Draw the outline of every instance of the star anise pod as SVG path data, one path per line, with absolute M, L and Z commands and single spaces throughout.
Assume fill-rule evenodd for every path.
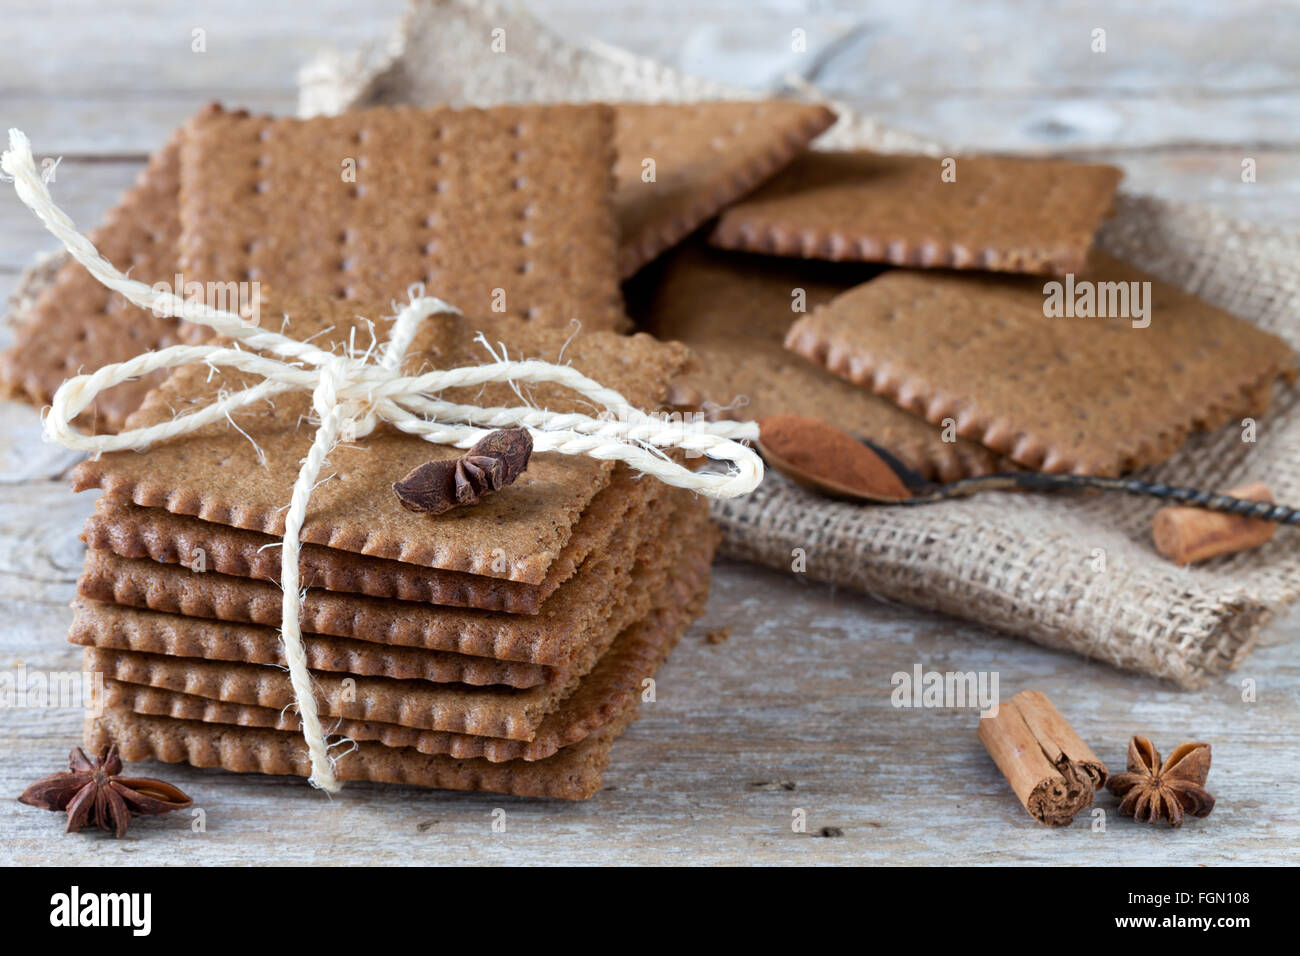
M 1126 773 L 1115 774 L 1108 783 L 1108 789 L 1121 799 L 1118 810 L 1121 814 L 1133 816 L 1139 822 L 1157 823 L 1163 817 L 1175 828 L 1180 827 L 1186 814 L 1201 818 L 1208 816 L 1215 806 L 1215 798 L 1204 788 L 1212 760 L 1210 744 L 1195 742 L 1181 744 L 1162 764 L 1159 753 L 1148 738 L 1134 736 L 1130 741 Z
M 121 777 L 123 765 L 115 744 L 101 756 L 92 760 L 79 746 L 71 751 L 68 772 L 52 774 L 30 785 L 18 799 L 22 802 L 39 808 L 67 813 L 67 833 L 76 833 L 86 825 L 93 824 L 119 838 L 126 833 L 131 815 L 158 815 L 190 806 L 192 799 L 177 788 L 159 779 Z
M 393 489 L 401 504 L 409 510 L 422 513 L 439 514 L 460 506 L 476 503 L 482 496 L 512 483 L 527 467 L 533 447 L 530 433 L 524 428 L 512 428 L 491 432 L 458 458 L 435 460 L 419 466 L 393 485 Z

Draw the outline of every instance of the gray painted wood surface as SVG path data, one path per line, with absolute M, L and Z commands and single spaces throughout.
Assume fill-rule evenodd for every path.
M 76 710 L 0 710 L 0 863 L 779 863 L 1294 863 L 1300 830 L 1300 668 L 1295 655 L 1296 615 L 1274 625 L 1240 670 L 1193 694 L 934 615 L 887 605 L 770 570 L 723 562 L 705 618 L 693 627 L 659 678 L 657 699 L 615 748 L 603 793 L 579 805 L 355 784 L 331 800 L 296 781 L 169 767 L 157 771 L 191 792 L 204 812 L 205 833 L 181 816 L 141 822 L 123 839 L 61 836 L 57 817 L 7 800 L 37 776 L 59 769 L 81 726 Z M 1295 6 L 1260 2 L 1144 4 L 1139 16 L 1116 4 L 1036 4 L 756 2 L 737 18 L 721 0 L 628 2 L 619 17 L 595 15 L 599 0 L 558 0 L 539 8 L 555 29 L 600 38 L 708 75 L 765 88 L 798 71 L 893 124 L 966 147 L 1095 155 L 1126 166 L 1130 188 L 1199 201 L 1277 225 L 1300 225 L 1297 63 L 1282 44 L 1300 25 Z M 383 42 L 401 9 L 400 0 L 303 4 L 77 3 L 9 3 L 0 39 L 15 54 L 0 61 L 4 124 L 25 128 L 41 153 L 65 154 L 55 193 L 82 225 L 93 226 L 171 128 L 208 99 L 291 113 L 295 69 L 321 47 Z M 1165 751 L 1190 738 L 1213 742 L 1215 814 L 1174 834 L 1119 819 L 1103 794 L 1104 831 L 1087 816 L 1060 832 L 1030 822 L 978 744 L 973 710 L 893 708 L 890 675 L 919 665 L 927 670 L 996 672 L 1003 697 L 1030 686 L 1045 690 L 1112 769 L 1120 768 L 1129 734 L 1148 733 Z M 80 653 L 63 642 L 82 551 L 76 535 L 93 501 L 70 493 L 61 475 L 73 458 L 40 443 L 34 411 L 0 406 L 0 670 L 76 670 Z M 33 254 L 53 245 L 11 195 L 0 199 L 0 293 L 8 292 Z M 1240 158 L 1258 158 L 1259 182 L 1239 183 Z M 1087 52 L 1094 26 L 1107 28 L 1108 53 Z M 789 51 L 790 30 L 807 30 L 808 53 Z M 206 29 L 208 53 L 189 50 L 194 28 Z M 705 633 L 726 627 L 731 637 L 719 644 L 706 643 Z M 506 832 L 491 829 L 496 808 L 506 810 Z M 796 810 L 806 813 L 806 833 L 791 830 Z M 1243 701 L 1243 680 L 1254 683 L 1255 701 Z

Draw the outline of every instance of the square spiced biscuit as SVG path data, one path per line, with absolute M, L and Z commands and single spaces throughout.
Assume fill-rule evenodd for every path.
M 301 536 L 304 542 L 385 559 L 539 585 L 565 547 L 582 512 L 610 479 L 613 464 L 580 456 L 538 452 L 518 481 L 469 508 L 434 516 L 409 513 L 392 493 L 392 483 L 427 460 L 457 456 L 461 452 L 392 430 L 381 429 L 357 442 L 338 445 L 330 455 L 329 477 L 314 490 Z M 133 503 L 275 536 L 283 535 L 284 513 L 301 460 L 312 442 L 310 395 L 292 392 L 234 414 L 238 430 L 223 422 L 151 446 L 147 453 L 120 452 L 82 463 L 73 471 L 76 489 L 96 487 Z M 623 395 L 633 407 L 655 410 L 678 374 L 693 360 L 685 346 L 657 342 L 648 336 L 554 329 L 512 318 L 439 315 L 422 325 L 403 367 L 406 374 L 496 361 L 476 338 L 480 332 L 518 357 L 563 360 Z M 370 307 L 345 301 L 284 299 L 268 289 L 262 305 L 262 322 L 324 347 L 343 348 L 355 332 L 357 343 L 387 339 L 389 306 Z M 171 421 L 176 414 L 211 403 L 222 390 L 237 390 L 257 381 L 229 368 L 216 375 L 203 365 L 179 367 L 128 421 L 133 428 Z M 517 406 L 520 398 L 506 383 L 444 390 L 443 399 L 485 406 Z M 584 399 L 558 385 L 541 384 L 529 388 L 531 402 L 554 411 L 591 411 Z
M 576 317 L 589 329 L 624 327 L 614 260 L 619 239 L 610 208 L 613 119 L 607 108 L 518 106 L 479 111 L 367 110 L 337 123 L 256 117 L 211 106 L 172 136 L 90 238 L 108 260 L 141 281 L 173 283 L 178 272 L 188 282 L 291 281 L 300 292 L 361 297 L 371 288 L 380 301 L 404 296 L 408 285 L 424 281 L 432 295 L 473 297 L 463 308 L 480 308 L 483 288 L 503 290 L 498 302 L 515 314 L 563 326 Z M 136 308 L 100 284 L 78 263 L 69 259 L 29 311 L 16 317 L 16 340 L 0 357 L 2 394 L 43 405 L 67 377 L 183 340 L 205 339 L 207 330 Z M 77 424 L 97 432 L 117 432 L 163 373 L 119 385 L 101 395 Z M 191 137 L 189 207 L 198 223 L 182 243 L 182 143 Z M 470 255 L 465 236 L 472 235 L 484 254 Z M 181 255 L 182 244 L 200 258 L 189 264 Z
M 341 755 L 335 769 L 340 780 L 364 780 L 448 789 L 482 790 L 527 796 L 585 799 L 597 792 L 612 743 L 635 718 L 643 679 L 661 665 L 687 625 L 701 610 L 708 588 L 708 569 L 718 534 L 683 538 L 683 554 L 672 564 L 667 583 L 648 616 L 629 626 L 572 692 L 540 716 L 525 714 L 524 725 L 488 721 L 488 726 L 507 726 L 513 737 L 493 737 L 347 717 L 330 723 L 330 733 L 349 735 L 356 744 Z M 213 680 L 205 683 L 195 667 L 175 658 L 171 673 L 156 660 L 106 659 L 98 652 L 88 652 L 89 666 L 109 669 L 109 707 L 86 723 L 85 744 L 97 752 L 115 742 L 126 760 L 155 759 L 244 772 L 307 775 L 310 769 L 302 739 L 286 711 L 259 706 L 274 689 L 241 684 L 238 673 L 222 674 L 219 664 Z M 412 693 L 392 695 L 378 714 L 411 713 Z M 361 695 L 367 706 L 381 704 L 382 689 L 366 686 Z M 482 699 L 466 716 L 489 717 L 493 703 Z M 412 723 L 426 724 L 449 717 L 420 713 Z M 258 704 L 237 703 L 251 692 Z M 522 693 L 535 699 L 546 692 L 536 689 Z M 326 686 L 327 710 L 332 699 Z
M 383 302 L 402 297 L 415 282 L 472 317 L 507 315 L 541 325 L 564 328 L 575 318 L 587 329 L 614 329 L 625 325 L 616 267 L 617 227 L 611 205 L 614 113 L 602 105 L 525 105 L 475 109 L 380 108 L 306 120 L 258 116 L 211 107 L 189 122 L 181 150 L 179 263 L 188 282 L 264 282 L 303 297 L 326 297 L 355 302 Z
M 626 466 L 616 466 L 610 483 L 595 495 L 577 520 L 570 537 L 538 585 L 372 557 L 313 544 L 301 545 L 300 573 L 305 587 L 441 605 L 530 614 L 538 613 L 542 604 L 593 553 L 605 550 L 619 527 L 645 506 L 661 487 L 660 483 L 637 481 Z M 103 495 L 82 531 L 82 539 L 90 550 L 106 550 L 127 558 L 147 558 L 159 563 L 192 566 L 201 557 L 203 569 L 226 575 L 278 583 L 281 570 L 276 537 L 173 513 L 159 507 L 143 508 L 121 498 Z
M 637 683 L 646 675 L 625 673 L 626 667 L 641 668 L 642 655 L 611 654 L 625 632 L 678 602 L 684 592 L 696 597 L 707 593 L 708 567 L 715 543 L 712 535 L 698 536 L 644 574 L 645 599 L 633 596 L 614 614 L 610 635 L 593 634 L 600 644 L 581 665 L 568 667 L 562 680 L 525 689 L 495 686 L 483 687 L 386 678 L 356 677 L 327 672 L 313 672 L 313 685 L 323 716 L 463 735 L 532 742 L 541 722 L 597 673 L 598 682 Z M 294 704 L 295 695 L 286 673 L 280 667 L 167 656 L 92 647 L 86 651 L 87 669 L 111 679 L 231 703 L 282 710 Z M 609 667 L 624 668 L 611 677 Z
M 195 617 L 98 601 L 80 596 L 73 601 L 74 617 L 68 636 L 68 642 L 82 646 L 203 660 L 286 666 L 280 631 L 276 627 Z M 370 677 L 466 684 L 476 686 L 499 685 L 526 688 L 566 679 L 563 670 L 542 665 L 480 657 L 303 632 L 303 645 L 310 670 Z
M 634 701 L 643 680 L 653 676 L 671 651 L 686 624 L 683 613 L 664 610 L 627 629 L 579 686 L 536 724 L 531 741 L 430 730 L 371 720 L 331 718 L 325 722 L 331 731 L 354 740 L 376 741 L 391 747 L 409 747 L 427 754 L 445 754 L 460 759 L 483 758 L 495 763 L 516 759 L 543 760 L 618 719 Z M 151 686 L 105 679 L 106 706 L 127 708 L 135 713 L 222 724 L 300 732 L 300 720 L 291 708 L 243 704 Z
M 936 423 L 952 418 L 958 434 L 979 442 L 1030 469 L 1111 476 L 1165 460 L 1195 429 L 1210 429 L 1266 410 L 1276 380 L 1295 378 L 1297 356 L 1283 340 L 1122 262 L 1097 254 L 1092 268 L 1074 284 L 1117 295 L 1126 290 L 1145 299 L 1145 317 L 1049 317 L 1045 284 L 1039 279 L 893 271 L 855 288 L 793 324 L 786 341 L 790 349 Z
M 822 367 L 784 349 L 784 339 L 794 321 L 808 310 L 816 309 L 861 282 L 876 270 L 871 266 L 769 259 L 711 249 L 701 243 L 689 243 L 669 256 L 641 323 L 657 337 L 685 342 L 699 358 L 699 369 L 682 377 L 677 386 L 694 401 L 708 403 L 713 414 L 757 419 L 782 413 L 831 420 L 835 425 L 886 447 L 910 467 L 929 478 L 947 481 L 1002 470 L 1008 462 L 978 443 L 965 439 L 944 442 L 941 430 L 883 398 L 835 377 Z
M 194 574 L 189 569 L 146 561 L 125 560 L 107 552 L 90 550 L 82 577 L 69 641 L 86 646 L 176 657 L 284 666 L 283 652 L 265 586 L 246 587 L 216 567 Z M 405 601 L 379 602 L 365 596 L 352 606 L 341 593 L 312 601 L 313 613 L 326 612 L 319 624 L 369 639 L 309 632 L 303 636 L 309 665 L 313 670 L 480 686 L 498 684 L 521 688 L 564 682 L 572 671 L 589 667 L 601 651 L 606 628 L 589 636 L 564 667 L 498 659 L 451 650 L 390 642 L 393 637 L 416 641 L 419 621 L 435 621 L 439 609 Z M 693 529 L 702 508 L 675 490 L 681 508 L 649 498 L 631 508 L 598 555 L 591 555 L 573 586 L 602 607 L 619 596 L 635 610 L 641 604 L 632 587 L 643 588 L 663 571 L 654 556 L 674 550 L 647 538 L 651 528 Z M 447 624 L 479 625 L 495 619 L 505 628 L 529 626 L 504 614 L 490 618 L 470 613 L 453 616 Z M 629 583 L 619 570 L 635 559 L 644 579 Z M 555 618 L 558 606 L 544 600 L 533 613 Z M 572 626 L 583 608 L 570 604 L 560 618 Z M 616 590 L 605 598 L 597 594 L 601 582 Z M 662 488 L 656 482 L 642 482 L 636 490 Z M 514 583 L 480 577 L 485 586 Z M 345 623 L 348 606 L 355 608 L 356 621 Z M 416 621 L 403 620 L 402 608 L 416 615 Z
M 1110 210 L 1121 173 L 1116 167 L 1048 160 L 985 156 L 947 158 L 856 152 L 806 152 L 759 191 L 723 212 L 710 241 L 724 248 L 810 258 L 887 262 L 902 266 L 1063 275 L 1083 268 L 1097 228 Z

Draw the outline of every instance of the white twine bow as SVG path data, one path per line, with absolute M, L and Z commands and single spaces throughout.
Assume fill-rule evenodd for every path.
M 569 367 L 536 360 L 510 361 L 504 356 L 489 364 L 404 376 L 399 369 L 421 321 L 433 315 L 459 312 L 441 300 L 412 293 L 410 303 L 399 311 L 380 356 L 335 353 L 282 334 L 263 330 L 236 315 L 133 281 L 114 268 L 54 203 L 43 177 L 38 173 L 27 136 L 12 128 L 0 166 L 24 203 L 98 281 L 140 307 L 209 327 L 236 342 L 235 346 L 179 345 L 148 352 L 65 381 L 55 394 L 44 421 L 45 440 L 90 453 L 143 449 L 227 418 L 239 410 L 291 391 L 309 391 L 319 424 L 294 485 L 285 522 L 280 578 L 284 594 L 281 630 L 287 665 L 311 762 L 311 784 L 332 792 L 340 789 L 320 719 L 300 631 L 299 537 L 311 493 L 328 456 L 346 429 L 355 439 L 370 434 L 380 422 L 433 443 L 468 448 L 493 429 L 527 426 L 537 452 L 551 451 L 621 462 L 666 483 L 717 498 L 735 497 L 755 489 L 762 477 L 762 462 L 752 449 L 738 442 L 759 437 L 756 423 L 672 421 L 636 410 L 623 396 Z M 70 426 L 102 390 L 151 372 L 198 362 L 261 376 L 257 384 L 167 422 L 110 435 L 86 436 Z M 555 413 L 525 405 L 487 408 L 448 402 L 436 397 L 442 390 L 490 383 L 554 383 L 570 389 L 611 414 L 600 417 Z M 658 449 L 676 447 L 731 465 L 725 472 L 694 472 L 676 463 Z

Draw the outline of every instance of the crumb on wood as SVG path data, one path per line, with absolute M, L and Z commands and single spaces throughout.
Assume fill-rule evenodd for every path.
M 706 643 L 715 645 L 725 642 L 729 637 L 731 632 L 729 627 L 720 627 L 707 632 L 704 639 Z

